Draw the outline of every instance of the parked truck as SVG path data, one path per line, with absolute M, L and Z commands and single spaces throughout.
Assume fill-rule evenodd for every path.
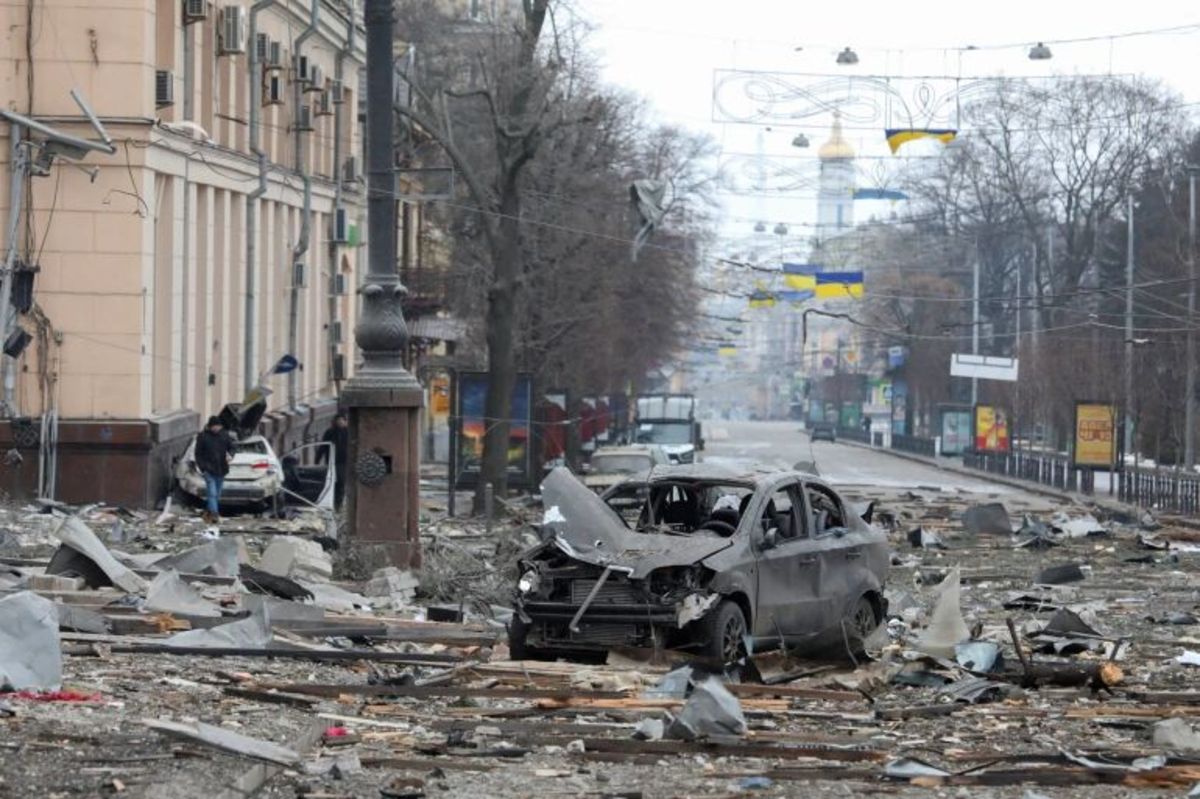
M 636 442 L 660 445 L 672 463 L 692 463 L 697 460 L 696 453 L 704 449 L 701 426 L 697 418 L 695 396 L 688 394 L 647 394 L 638 396 L 636 402 Z

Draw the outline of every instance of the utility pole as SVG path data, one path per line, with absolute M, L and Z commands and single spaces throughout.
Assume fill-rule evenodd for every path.
M 1196 357 L 1195 314 L 1197 301 L 1196 268 L 1196 177 L 1199 167 L 1189 164 L 1188 171 L 1189 204 L 1188 239 L 1188 273 L 1189 277 L 1187 334 L 1186 341 L 1186 372 L 1184 405 L 1185 409 L 1185 449 L 1184 458 L 1185 466 L 1190 470 L 1195 464 L 1195 423 Z
M 979 355 L 979 350 L 980 300 L 980 256 L 978 240 L 976 242 L 973 275 L 972 337 L 972 354 Z M 971 377 L 971 403 L 973 407 L 978 403 L 978 378 Z
M 1125 332 L 1124 397 L 1124 452 L 1128 455 L 1134 453 L 1133 406 L 1133 367 L 1134 345 L 1133 318 L 1134 247 L 1134 199 L 1131 193 L 1127 199 L 1127 246 Z

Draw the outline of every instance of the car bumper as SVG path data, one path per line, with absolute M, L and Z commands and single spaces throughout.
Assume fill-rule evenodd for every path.
M 220 497 L 220 503 L 230 505 L 262 503 L 272 499 L 281 491 L 281 485 L 274 481 L 263 481 L 249 482 L 233 480 L 226 480 L 223 485 Z M 181 490 L 199 500 L 207 500 L 207 487 L 202 477 L 190 475 L 177 481 Z
M 654 604 L 592 606 L 587 608 L 574 630 L 570 627 L 581 606 L 573 603 L 545 602 L 527 602 L 518 604 L 517 612 L 528 620 L 529 630 L 527 641 L 530 646 L 543 649 L 582 650 L 604 650 L 618 646 L 647 646 L 677 633 L 677 612 L 674 607 Z

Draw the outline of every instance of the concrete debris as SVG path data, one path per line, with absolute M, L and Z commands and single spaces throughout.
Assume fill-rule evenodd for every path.
M 1200 736 L 1195 729 L 1182 718 L 1171 718 L 1157 722 L 1152 729 L 1152 741 L 1154 745 L 1174 752 L 1185 752 L 1200 751 Z
M 204 543 L 178 553 L 153 561 L 153 568 L 160 570 L 173 569 L 184 574 L 210 574 L 226 577 L 238 576 L 240 563 L 247 562 L 248 558 L 241 558 L 245 544 L 239 537 L 231 536 Z
M 1086 576 L 1080 564 L 1070 563 L 1072 564 L 1062 564 L 1045 568 L 1037 576 L 1034 580 L 1034 584 L 1047 585 L 1056 585 L 1082 581 Z
M 272 539 L 259 562 L 258 568 L 275 576 L 321 581 L 328 581 L 332 576 L 332 562 L 328 554 L 319 544 L 310 540 L 289 536 L 281 536 Z
M 368 597 L 398 599 L 402 602 L 411 602 L 415 597 L 419 582 L 418 578 L 410 571 L 401 570 L 395 567 L 389 566 L 378 570 L 373 574 L 371 579 L 364 584 L 363 593 Z
M 297 752 L 269 741 L 249 737 L 224 728 L 196 721 L 186 723 L 162 719 L 143 719 L 142 723 L 149 728 L 183 740 L 208 746 L 233 754 L 285 766 L 293 766 L 299 763 L 301 758 Z
M 645 718 L 638 722 L 633 734 L 636 739 L 640 740 L 657 741 L 663 738 L 665 730 L 665 725 L 663 720 L 659 718 Z
M 726 688 L 719 677 L 707 676 L 694 683 L 692 690 L 679 714 L 671 722 L 666 731 L 666 737 L 689 741 L 712 736 L 744 735 L 747 729 L 745 717 L 738 699 Z
M 222 615 L 220 609 L 206 600 L 193 588 L 182 580 L 177 572 L 172 569 L 168 569 L 159 573 L 150 583 L 144 605 L 147 610 L 170 613 L 175 615 L 214 618 L 218 618 Z
M 956 565 L 948 574 L 935 591 L 935 601 L 928 626 L 916 643 L 916 647 L 919 651 L 938 657 L 953 657 L 956 646 L 970 638 L 970 633 L 963 618 L 960 606 L 960 569 Z
M 114 585 L 129 594 L 144 594 L 148 586 L 145 580 L 118 561 L 87 525 L 74 516 L 68 516 L 62 520 L 55 532 L 62 545 L 47 567 L 47 574 L 70 574 L 84 577 L 90 586 Z
M 57 613 L 53 602 L 27 590 L 0 598 L 0 690 L 56 690 L 62 683 L 62 666 Z
M 988 503 L 970 506 L 963 514 L 962 521 L 964 529 L 972 535 L 1009 535 L 1013 533 L 1012 525 L 1006 508 L 1002 503 Z
M 921 527 L 910 530 L 908 534 L 908 539 L 909 543 L 913 548 L 926 549 L 946 549 L 946 546 L 942 539 L 934 532 Z
M 267 610 L 263 608 L 243 619 L 206 629 L 196 629 L 178 633 L 167 639 L 164 643 L 167 647 L 207 648 L 243 648 L 250 649 L 266 647 L 272 641 L 272 631 Z

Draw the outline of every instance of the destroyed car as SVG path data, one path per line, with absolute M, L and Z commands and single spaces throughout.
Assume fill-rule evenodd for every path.
M 747 654 L 780 647 L 802 650 L 861 649 L 862 641 L 882 622 L 886 609 L 882 591 L 890 558 L 884 533 L 869 524 L 870 509 L 860 518 L 832 488 L 814 476 L 797 472 L 737 474 L 714 464 L 662 467 L 644 478 L 628 480 L 598 497 L 565 468 L 554 469 L 543 483 L 543 542 L 519 559 L 514 615 L 509 631 L 511 656 L 519 659 L 602 652 L 617 647 L 681 648 L 726 664 Z
M 320 442 L 304 445 L 279 458 L 267 439 L 255 431 L 267 407 L 264 401 L 245 406 L 236 403 L 225 404 L 219 415 L 224 428 L 235 440 L 233 458 L 221 492 L 221 505 L 281 513 L 286 505 L 293 504 L 333 511 L 333 490 L 336 477 L 331 444 Z M 193 440 L 175 466 L 174 473 L 177 499 L 186 503 L 202 503 L 206 497 L 206 483 L 195 461 Z M 325 449 L 324 464 L 318 462 L 318 454 Z
M 644 473 L 657 466 L 667 465 L 670 461 L 663 449 L 657 445 L 632 445 L 620 447 L 604 447 L 597 450 L 592 456 L 584 471 L 583 481 L 591 490 L 600 493 L 636 474 Z

